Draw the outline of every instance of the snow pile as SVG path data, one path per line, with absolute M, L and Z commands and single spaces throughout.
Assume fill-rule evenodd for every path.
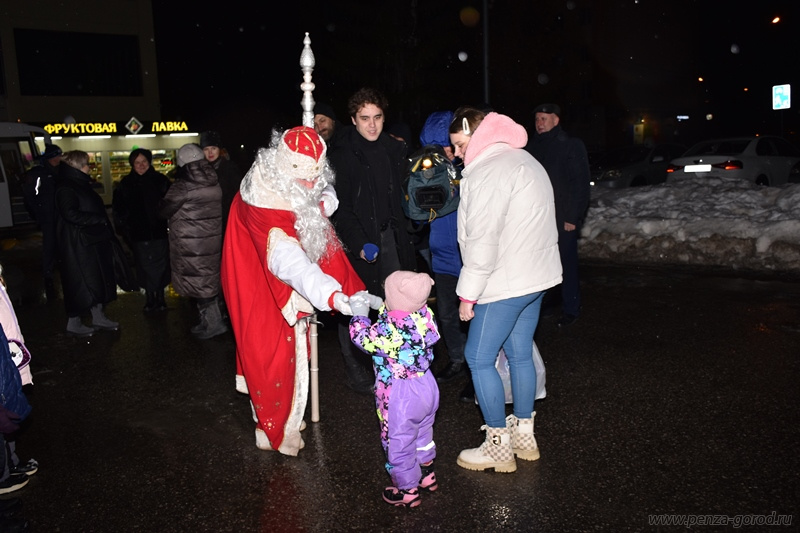
M 702 179 L 686 178 L 654 186 L 613 190 L 595 187 L 579 245 L 581 257 L 627 262 L 659 264 L 704 265 L 735 269 L 800 273 L 800 184 L 791 184 L 779 187 L 762 187 L 746 181 L 715 178 Z

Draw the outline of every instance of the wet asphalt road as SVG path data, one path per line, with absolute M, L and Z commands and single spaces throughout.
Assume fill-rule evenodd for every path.
M 459 450 L 482 443 L 481 417 L 477 406 L 457 401 L 464 379 L 442 385 L 436 428 L 438 492 L 424 496 L 420 508 L 395 509 L 382 502 L 380 492 L 388 483 L 372 399 L 346 389 L 334 326 L 320 329 L 321 420 L 304 431 L 306 446 L 296 458 L 256 449 L 248 399 L 234 391 L 234 341 L 231 333 L 204 342 L 187 334 L 197 317 L 189 301 L 171 295 L 167 312 L 144 314 L 139 294 L 122 294 L 106 313 L 123 324 L 119 332 L 100 332 L 86 341 L 66 337 L 63 301 L 47 303 L 41 299 L 35 234 L 4 242 L 0 255 L 33 360 L 34 386 L 27 392 L 34 409 L 18 442 L 20 456 L 37 458 L 41 469 L 17 495 L 34 532 L 215 531 L 250 532 L 407 531 L 681 531 L 686 527 L 654 527 L 650 515 L 719 515 L 699 520 L 732 521 L 728 526 L 694 526 L 695 531 L 724 531 L 739 519 L 743 531 L 798 531 L 800 492 L 800 281 L 719 276 L 708 272 L 583 264 L 584 307 L 580 321 L 560 332 L 553 315 L 542 318 L 536 338 L 547 367 L 547 399 L 537 402 L 536 433 L 543 457 L 537 462 L 518 461 L 517 473 L 471 472 L 455 465 Z M 761 527 L 745 526 L 773 513 L 791 516 L 791 526 Z M 440 352 L 435 369 L 446 365 L 446 352 Z

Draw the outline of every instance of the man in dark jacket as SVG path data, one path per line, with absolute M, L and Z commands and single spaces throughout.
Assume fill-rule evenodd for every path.
M 401 205 L 402 191 L 401 184 L 406 164 L 406 145 L 388 136 L 383 130 L 388 102 L 383 94 L 373 88 L 362 88 L 349 98 L 348 108 L 354 128 L 348 128 L 340 140 L 331 147 L 329 158 L 336 172 L 336 190 L 340 205 L 333 218 L 336 230 L 347 250 L 349 260 L 371 294 L 383 296 L 383 282 L 389 274 L 397 270 L 416 270 L 416 260 L 413 243 L 406 229 L 407 225 Z M 364 364 L 359 363 L 350 340 L 347 324 L 341 323 L 339 329 L 341 346 L 351 389 L 370 394 L 374 377 Z
M 29 213 L 36 221 L 42 232 L 42 266 L 46 298 L 50 301 L 57 297 L 53 278 L 57 260 L 57 245 L 55 237 L 55 184 L 61 162 L 62 150 L 57 145 L 47 144 L 39 159 L 39 163 L 26 172 L 24 180 L 23 191 L 25 206 Z
M 561 110 L 557 104 L 542 104 L 534 109 L 536 133 L 526 148 L 545 168 L 553 186 L 559 237 L 558 242 L 563 271 L 563 280 L 561 285 L 562 315 L 558 322 L 558 326 L 566 326 L 575 322 L 579 315 L 581 302 L 580 298 L 578 268 L 578 241 L 580 230 L 588 205 L 590 193 L 590 173 L 587 152 L 584 144 L 581 140 L 568 135 L 559 125 Z

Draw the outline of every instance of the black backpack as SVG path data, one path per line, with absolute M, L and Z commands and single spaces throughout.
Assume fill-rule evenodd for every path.
M 451 213 L 457 209 L 459 201 L 457 171 L 440 146 L 436 145 L 427 145 L 410 156 L 407 175 L 403 183 L 403 209 L 406 216 L 412 220 L 431 221 L 436 218 Z

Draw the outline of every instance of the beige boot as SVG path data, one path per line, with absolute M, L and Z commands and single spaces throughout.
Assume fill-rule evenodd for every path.
M 457 459 L 457 464 L 466 469 L 480 471 L 490 468 L 494 468 L 495 472 L 504 472 L 508 473 L 516 471 L 516 463 L 512 448 L 511 433 L 507 427 L 499 428 L 494 428 L 484 425 L 480 430 L 486 430 L 486 438 L 483 444 L 477 448 L 462 450 Z
M 540 459 L 540 454 L 537 443 L 534 436 L 534 423 L 535 411 L 530 419 L 520 419 L 512 414 L 505 419 L 511 435 L 513 453 L 519 458 L 523 460 L 534 461 Z

